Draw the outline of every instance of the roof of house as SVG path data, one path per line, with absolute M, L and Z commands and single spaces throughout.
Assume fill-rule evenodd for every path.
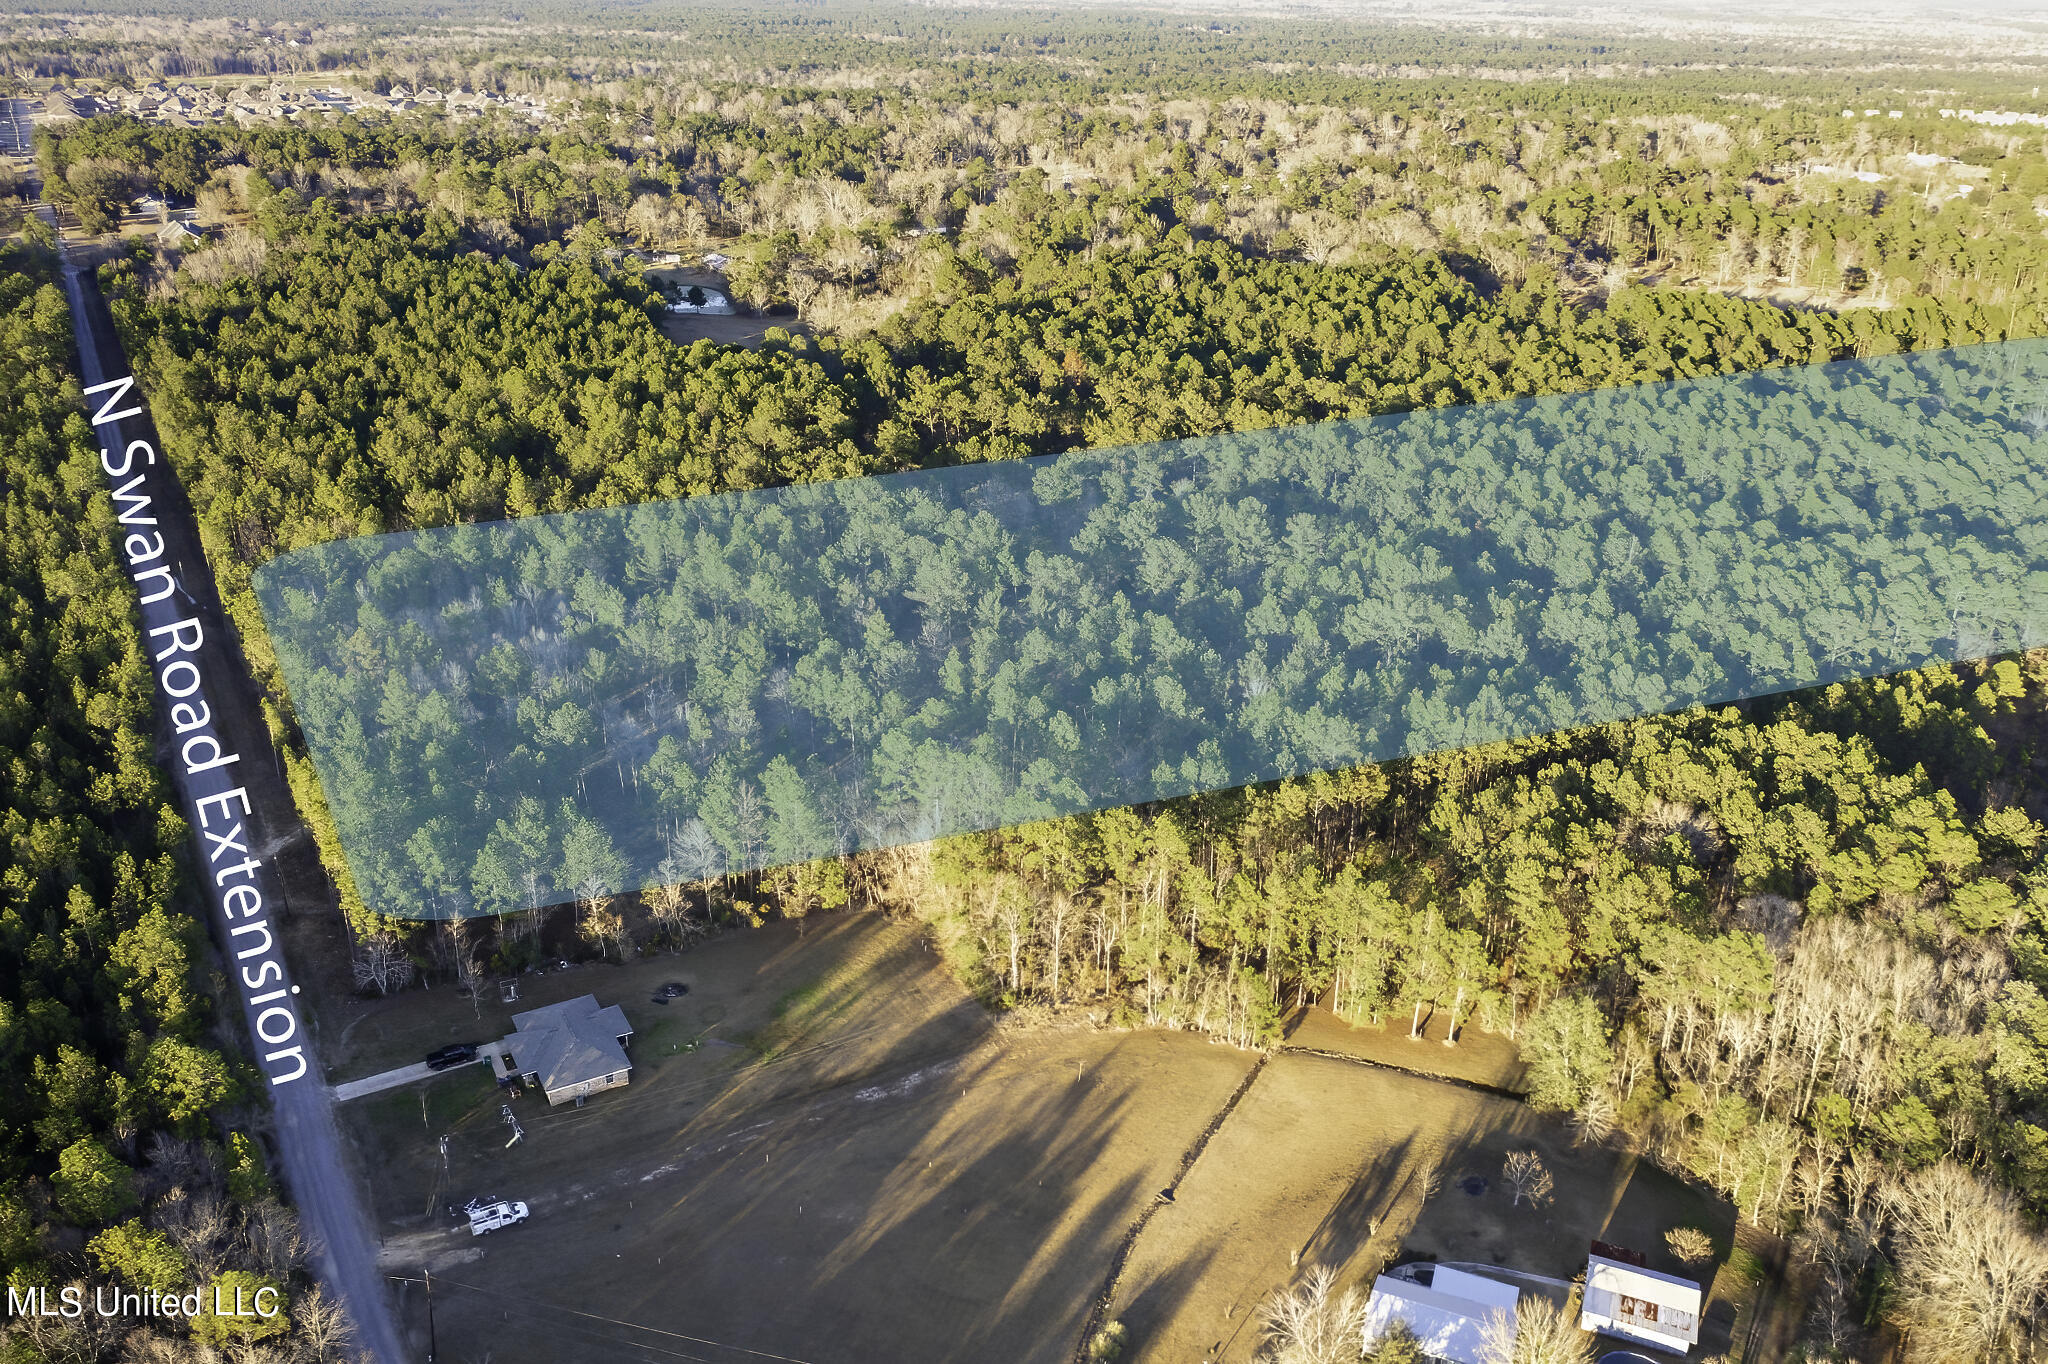
M 618 1005 L 600 1007 L 594 995 L 585 996 L 513 1015 L 515 1031 L 503 1039 L 519 1073 L 536 1075 L 544 1090 L 551 1092 L 604 1078 L 631 1066 L 618 1039 L 633 1033 Z
M 1703 1294 L 1700 1285 L 1687 1279 L 1590 1255 L 1585 1284 L 1584 1310 L 1612 1320 L 1638 1323 L 1660 1333 L 1698 1343 L 1701 1331 L 1700 1314 Z M 1630 1299 L 1636 1304 L 1654 1304 L 1659 1310 L 1653 1319 L 1640 1310 L 1626 1310 L 1619 1299 Z
M 1435 1268 L 1430 1287 L 1383 1275 L 1376 1279 L 1367 1310 L 1364 1340 L 1369 1347 L 1397 1320 L 1407 1323 L 1425 1355 L 1459 1364 L 1481 1364 L 1485 1329 L 1496 1311 L 1513 1320 L 1520 1292 L 1512 1286 L 1446 1267 Z

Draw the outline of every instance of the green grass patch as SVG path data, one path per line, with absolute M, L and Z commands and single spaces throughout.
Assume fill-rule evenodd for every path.
M 402 1143 L 418 1138 L 435 1136 L 452 1130 L 488 1106 L 495 1108 L 498 1090 L 489 1067 L 479 1063 L 424 1081 L 361 1099 L 342 1108 L 351 1108 L 385 1143 Z
M 1723 1270 L 1733 1284 L 1745 1289 L 1751 1288 L 1763 1281 L 1766 1275 L 1765 1266 L 1759 1257 L 1744 1248 L 1736 1247 L 1730 1252 Z
M 740 1040 L 762 1062 L 772 1061 L 790 1053 L 815 1034 L 843 1018 L 866 995 L 862 988 L 868 973 L 868 962 L 851 962 L 834 969 L 812 981 L 789 990 L 775 1002 L 771 1022 Z
M 633 1051 L 636 1060 L 656 1061 L 697 1051 L 708 1036 L 715 1030 L 716 1024 L 679 1014 L 670 1014 L 641 1029 L 634 1040 Z

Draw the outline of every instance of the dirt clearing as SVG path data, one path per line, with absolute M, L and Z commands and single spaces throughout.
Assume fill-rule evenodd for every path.
M 1596 1235 L 1658 1255 L 1669 1226 L 1700 1224 L 1726 1245 L 1728 1213 L 1687 1186 L 1613 1151 L 1573 1149 L 1563 1126 L 1477 1084 L 1514 1079 L 1506 1046 L 1449 1049 L 1311 1016 L 1293 1034 L 1317 1051 L 1283 1050 L 1253 1074 L 1257 1056 L 1186 1034 L 996 1024 L 948 975 L 914 924 L 852 915 L 725 936 L 686 955 L 522 979 L 520 1009 L 587 992 L 622 1006 L 634 1027 L 632 1083 L 578 1108 L 548 1108 L 536 1094 L 509 1101 L 525 1136 L 513 1146 L 488 1070 L 473 1066 L 342 1106 L 376 1180 L 388 1271 L 409 1278 L 433 1270 L 436 1324 L 446 1356 L 507 1364 L 567 1360 L 777 1360 L 827 1364 L 1065 1364 L 1139 1219 L 1110 1310 L 1130 1330 L 1131 1359 L 1171 1364 L 1253 1357 L 1260 1304 L 1319 1263 L 1364 1286 L 1383 1265 L 1415 1258 L 1497 1265 L 1568 1281 Z M 511 1010 L 442 993 L 370 1007 L 349 1028 L 348 1062 L 360 1074 L 462 1034 L 501 1035 Z M 1500 1176 L 1508 1152 L 1535 1150 L 1555 1180 L 1546 1205 L 1516 1207 Z M 530 1221 L 475 1239 L 449 1209 L 473 1197 L 528 1201 Z M 1408 1054 L 1460 1074 L 1453 1084 L 1387 1068 Z M 404 1289 L 405 1313 L 425 1342 L 423 1283 Z M 1729 1308 L 1715 1308 L 1707 1341 L 1725 1340 Z M 663 1006 L 651 997 L 670 980 L 690 989 Z M 1183 1158 L 1214 1125 L 1199 1158 L 1182 1174 Z
M 1574 1149 L 1563 1126 L 1510 1099 L 1341 1059 L 1285 1051 L 1270 1061 L 1179 1189 L 1175 1201 L 1152 1218 L 1132 1257 L 1111 1310 L 1129 1329 L 1135 1361 L 1251 1360 L 1261 1342 L 1257 1315 L 1269 1296 L 1321 1264 L 1339 1269 L 1342 1283 L 1369 1290 L 1374 1275 L 1394 1263 L 1417 1259 L 1474 1262 L 1567 1281 L 1584 1269 L 1587 1244 L 1596 1237 L 1645 1250 L 1658 1267 L 1664 1230 L 1682 1222 L 1709 1228 L 1726 1243 L 1729 1215 L 1700 1193 L 1629 1157 L 1598 1149 Z M 1554 1194 L 1543 1207 L 1517 1206 L 1500 1178 L 1508 1153 L 1535 1150 L 1555 1180 Z
M 867 915 L 811 928 L 804 943 L 780 927 L 724 938 L 678 960 L 568 974 L 555 989 L 622 1003 L 635 1026 L 633 1083 L 577 1109 L 548 1109 L 533 1095 L 511 1103 L 528 1135 L 510 1150 L 488 1071 L 450 1075 L 344 1106 L 378 1181 L 390 1273 L 434 1269 L 436 1325 L 445 1354 L 456 1339 L 497 1361 L 753 1359 L 752 1350 L 805 1361 L 1062 1361 L 1068 1358 L 1119 1241 L 1256 1058 L 1185 1034 L 999 1031 L 946 974 L 914 928 Z M 534 1208 L 529 1222 L 479 1240 L 445 1210 L 473 1195 L 523 1199 Z M 692 992 L 659 1018 L 639 977 L 688 980 Z M 408 1287 L 405 1312 L 424 1333 L 423 1293 Z M 695 1049 L 682 1051 L 714 1015 L 720 1027 Z M 437 1144 L 452 1133 L 445 1175 Z

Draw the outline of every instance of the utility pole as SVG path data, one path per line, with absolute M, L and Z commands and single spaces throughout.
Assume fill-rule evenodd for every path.
M 435 1328 L 430 1270 L 424 1270 L 424 1276 L 429 1327 L 429 1348 L 427 1358 L 429 1364 L 433 1364 L 437 1357 L 437 1340 Z

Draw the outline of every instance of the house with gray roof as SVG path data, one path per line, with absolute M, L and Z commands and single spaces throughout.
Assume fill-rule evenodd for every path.
M 508 1056 L 507 1068 L 528 1083 L 539 1085 L 551 1105 L 581 1101 L 590 1095 L 626 1085 L 632 1067 L 625 1050 L 633 1031 L 619 1005 L 600 1007 L 594 995 L 587 995 L 513 1015 L 514 1031 L 503 1038 L 500 1049 Z

